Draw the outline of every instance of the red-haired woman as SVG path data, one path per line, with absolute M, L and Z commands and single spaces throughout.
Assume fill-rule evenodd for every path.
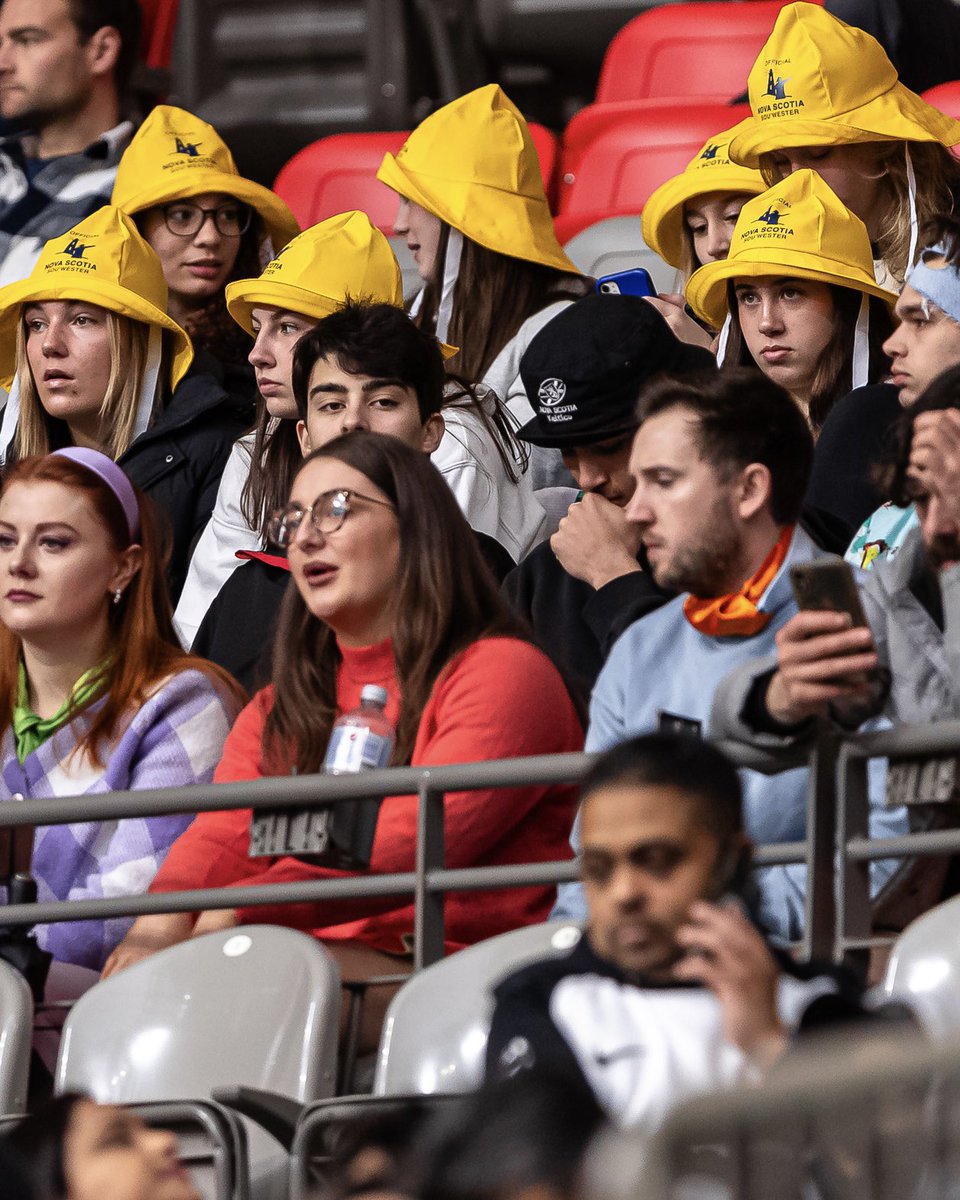
M 20 460 L 6 475 L 0 495 L 0 715 L 4 726 L 0 746 L 0 801 L 191 784 L 210 781 L 241 699 L 235 684 L 215 666 L 184 654 L 174 634 L 157 531 L 149 502 L 108 456 L 90 449 L 72 448 Z M 39 827 L 34 834 L 31 869 L 42 901 L 142 893 L 172 844 L 191 817 L 173 816 Z M 38 928 L 39 943 L 61 961 L 98 969 L 128 928 L 129 919 L 56 923 Z
M 356 707 L 364 684 L 378 684 L 388 691 L 387 714 L 397 725 L 393 763 L 421 766 L 580 750 L 582 725 L 560 677 L 503 600 L 450 490 L 423 453 L 383 433 L 353 432 L 332 441 L 306 459 L 293 482 L 290 502 L 271 522 L 271 537 L 287 549 L 294 586 L 287 589 L 276 637 L 272 687 L 261 690 L 237 720 L 215 777 L 227 781 L 318 772 L 336 715 Z M 107 965 L 107 973 L 187 937 L 235 922 L 269 920 L 308 929 L 335 954 L 344 980 L 408 971 L 414 911 L 409 899 L 392 897 L 219 913 L 142 916 Z M 445 804 L 446 854 L 450 867 L 566 859 L 576 790 L 569 786 L 535 785 L 447 794 Z M 290 858 L 249 859 L 250 811 L 203 814 L 175 846 L 151 889 L 156 891 L 307 878 L 341 873 Z M 555 889 L 541 886 L 492 892 L 480 904 L 471 892 L 447 895 L 446 930 L 448 952 L 548 915 Z M 369 869 L 377 873 L 413 870 L 416 835 L 416 797 L 398 796 L 383 801 Z M 377 988 L 366 1004 L 361 1045 L 374 1046 L 389 988 Z

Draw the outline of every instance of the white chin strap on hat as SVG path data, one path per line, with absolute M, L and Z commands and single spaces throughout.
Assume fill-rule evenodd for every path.
M 716 356 L 718 366 L 722 365 L 725 359 L 732 323 L 732 317 L 729 312 L 725 318 L 719 334 Z
M 16 431 L 20 412 L 20 390 L 19 377 L 15 376 L 10 390 L 0 426 L 0 464 L 5 463 L 9 454 Z
M 158 386 L 162 361 L 162 330 L 160 326 L 150 324 L 147 357 L 137 407 L 136 417 L 132 433 L 132 441 L 144 433 L 149 426 L 158 392 Z
M 449 231 L 444 263 L 443 281 L 436 326 L 436 336 L 439 342 L 447 342 L 450 322 L 452 315 L 454 289 L 458 278 L 463 246 L 463 236 L 459 231 L 451 227 Z
M 907 262 L 907 270 L 913 265 L 916 255 L 919 235 L 916 196 L 916 179 L 909 144 L 904 144 L 910 218 L 910 238 Z
M 854 389 L 867 385 L 869 378 L 870 340 L 869 339 L 869 295 L 863 292 L 854 334 L 852 365 L 852 385 Z

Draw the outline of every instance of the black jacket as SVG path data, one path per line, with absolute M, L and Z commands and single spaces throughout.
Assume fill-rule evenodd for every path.
M 523 559 L 504 581 L 503 592 L 513 607 L 532 625 L 538 645 L 552 660 L 578 695 L 586 702 L 613 642 L 630 624 L 665 603 L 672 596 L 658 588 L 647 569 L 627 574 L 597 589 L 568 573 L 557 559 L 548 542 L 544 542 Z M 642 550 L 638 561 L 645 569 L 645 557 Z
M 249 408 L 227 392 L 215 374 L 205 368 L 214 361 L 205 356 L 197 367 L 196 362 L 152 424 L 117 461 L 132 481 L 144 490 L 166 516 L 172 536 L 172 550 L 168 573 L 172 602 L 176 603 L 183 585 L 194 544 L 211 516 L 221 476 L 233 444 L 249 425 Z

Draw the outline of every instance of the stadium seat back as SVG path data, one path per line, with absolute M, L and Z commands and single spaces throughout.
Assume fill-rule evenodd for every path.
M 956 935 L 960 921 L 960 895 L 941 903 L 912 922 L 899 937 L 894 945 L 880 991 L 884 999 L 900 1001 L 914 1010 L 926 1031 L 935 1038 L 960 1037 L 960 938 Z
M 103 1101 L 124 1102 L 209 1097 L 212 1088 L 242 1084 L 279 1092 L 305 1103 L 333 1093 L 339 1006 L 339 974 L 336 965 L 317 940 L 293 930 L 269 926 L 247 926 L 189 940 L 154 955 L 97 984 L 79 999 L 65 1023 L 56 1073 L 56 1090 L 79 1089 Z
M 642 239 L 640 223 L 636 216 L 622 216 L 590 221 L 567 239 L 562 239 L 565 251 L 577 267 L 586 274 L 596 278 L 639 267 L 648 270 L 658 293 L 675 291 L 676 269 L 662 260 Z M 576 216 L 567 219 L 573 224 L 579 224 Z M 561 217 L 558 221 L 558 232 L 565 219 Z
M 33 1019 L 33 1002 L 30 990 L 23 976 L 4 961 L 0 959 L 0 1115 L 23 1114 L 26 1108 Z
M 787 0 L 716 0 L 700 3 L 684 3 L 648 9 L 630 20 L 613 39 L 604 58 L 595 99 L 601 103 L 633 99 L 714 97 L 732 99 L 746 92 L 748 73 L 774 25 L 777 15 Z
M 505 975 L 532 961 L 565 953 L 580 939 L 580 927 L 564 922 L 548 922 L 501 934 L 460 951 L 422 971 L 405 983 L 390 1004 L 381 1038 L 373 1090 L 376 1096 L 466 1092 L 481 1083 L 488 1032 L 493 1009 L 493 988 Z
M 666 180 L 681 172 L 706 139 L 740 121 L 749 111 L 747 107 L 708 102 L 687 105 L 659 102 L 637 102 L 612 105 L 592 105 L 575 116 L 564 133 L 558 206 L 561 216 L 588 211 L 596 217 L 640 213 L 651 193 Z
M 960 119 L 960 79 L 939 84 L 922 93 L 922 97 L 926 102 L 954 119 Z
M 139 0 L 142 13 L 142 30 L 140 56 L 149 68 L 167 69 L 170 65 L 180 0 Z
M 407 131 L 337 134 L 317 140 L 299 152 L 280 170 L 273 188 L 289 206 L 304 229 L 338 213 L 356 209 L 366 212 L 372 223 L 389 236 L 392 232 L 398 205 L 397 194 L 377 179 L 376 174 L 385 153 L 397 153 L 408 136 Z M 552 131 L 532 123 L 529 128 L 537 150 L 547 195 L 551 197 L 559 155 L 558 141 Z

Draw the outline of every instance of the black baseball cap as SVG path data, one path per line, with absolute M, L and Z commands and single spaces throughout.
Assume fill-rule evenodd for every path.
M 593 443 L 633 431 L 638 425 L 636 406 L 640 389 L 657 374 L 680 375 L 718 370 L 712 352 L 679 340 L 653 305 L 638 296 L 593 293 L 565 308 L 535 335 L 520 360 L 520 375 L 535 416 L 518 431 L 518 438 L 537 446 L 563 448 Z

